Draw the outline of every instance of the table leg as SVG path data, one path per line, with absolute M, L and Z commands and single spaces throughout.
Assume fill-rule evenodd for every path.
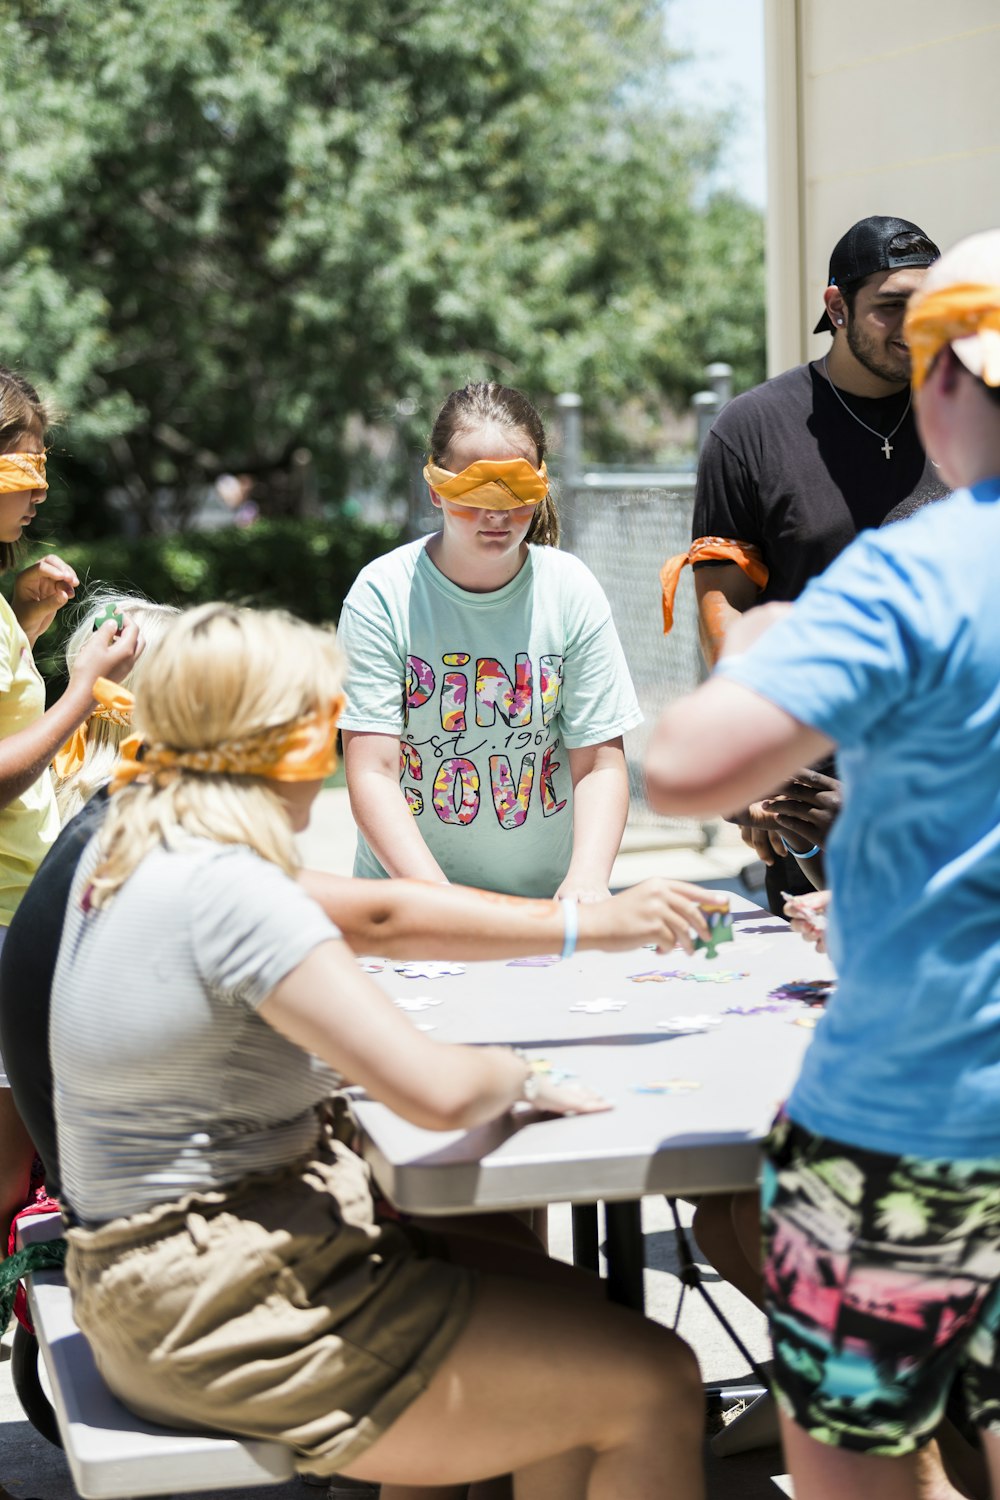
M 644 1252 L 641 1218 L 641 1201 L 634 1200 L 625 1202 L 605 1202 L 607 1276 L 609 1300 L 644 1312 L 644 1290 L 643 1286 Z
M 572 1204 L 572 1219 L 573 1260 L 576 1265 L 595 1273 L 599 1271 L 599 1243 L 598 1206 L 594 1204 Z

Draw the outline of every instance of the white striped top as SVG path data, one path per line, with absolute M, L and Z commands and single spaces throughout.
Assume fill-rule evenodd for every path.
M 318 1137 L 316 1106 L 338 1084 L 335 1073 L 262 1021 L 256 1009 L 314 947 L 340 934 L 317 904 L 276 866 L 243 847 L 194 839 L 176 851 L 156 850 L 146 857 L 105 910 L 85 912 L 81 903 L 98 855 L 95 840 L 86 849 L 73 884 L 53 987 L 50 1040 L 64 1200 L 84 1223 L 94 1224 L 231 1183 L 250 1173 L 275 1168 L 305 1155 Z

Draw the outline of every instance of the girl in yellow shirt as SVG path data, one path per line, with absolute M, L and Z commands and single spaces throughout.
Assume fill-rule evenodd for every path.
M 140 650 L 137 627 L 128 623 L 116 634 L 113 620 L 102 627 L 79 656 L 63 696 L 46 712 L 44 685 L 31 656 L 34 643 L 73 594 L 79 581 L 72 569 L 57 556 L 51 555 L 16 574 L 9 600 L 0 594 L 0 948 L 16 906 L 58 830 L 59 821 L 48 767 L 57 749 L 94 710 L 93 686 L 100 676 L 117 682 L 130 670 Z M 17 544 L 47 494 L 44 437 L 49 415 L 35 389 L 23 378 L 0 365 L 0 569 L 8 572 L 16 561 Z M 15 1108 L 0 1057 L 0 1256 L 6 1251 L 10 1219 L 27 1197 L 33 1147 Z

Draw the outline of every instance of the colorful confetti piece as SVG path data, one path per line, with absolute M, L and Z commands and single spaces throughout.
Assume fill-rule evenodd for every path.
M 387 960 L 376 958 L 362 958 L 358 960 L 359 966 L 363 972 L 370 974 L 375 974 L 383 972 L 387 967 Z
M 749 977 L 747 971 L 723 971 L 654 970 L 627 976 L 633 982 L 665 982 L 672 979 L 704 983 L 728 983 Z
M 798 979 L 779 985 L 769 993 L 769 999 L 790 1001 L 795 1000 L 810 1005 L 821 1005 L 827 1002 L 835 989 L 836 981 L 831 979 L 813 980 Z
M 513 967 L 542 968 L 550 966 L 560 962 L 560 955 L 539 955 L 533 956 L 520 957 L 507 961 L 507 966 Z

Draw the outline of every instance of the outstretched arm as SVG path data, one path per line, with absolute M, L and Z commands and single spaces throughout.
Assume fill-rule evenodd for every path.
M 348 949 L 338 941 L 322 942 L 275 988 L 259 1008 L 261 1017 L 289 1039 L 317 1056 L 407 1120 L 431 1130 L 464 1130 L 499 1116 L 521 1098 L 530 1069 L 524 1060 L 508 1048 L 459 1046 L 436 1042 L 418 1032 L 385 994 L 356 965 Z M 581 1083 L 553 1083 L 540 1076 L 532 1096 L 536 1108 L 556 1113 L 587 1112 L 610 1107 Z
M 693 693 L 668 707 L 656 726 L 646 758 L 647 794 L 651 807 L 664 814 L 700 817 L 728 814 L 776 790 L 800 768 L 824 757 L 833 747 L 833 742 L 750 689 L 716 676 Z
M 59 749 L 96 706 L 92 688 L 98 676 L 119 682 L 128 674 L 142 649 L 137 627 L 129 622 L 116 636 L 114 622 L 107 622 L 78 655 L 67 689 L 54 705 L 32 723 L 0 740 L 0 807 L 4 807 L 21 795 L 41 777 Z
M 399 880 L 360 880 L 303 870 L 299 881 L 338 926 L 355 953 L 412 958 L 427 957 L 474 961 L 561 952 L 564 939 L 564 921 L 561 903 L 512 897 L 468 888 Z M 679 943 L 690 951 L 692 929 L 707 940 L 708 930 L 697 902 L 705 896 L 703 889 L 676 880 L 650 879 L 610 899 L 583 905 L 578 912 L 580 950 L 627 951 L 653 942 L 663 952 Z

